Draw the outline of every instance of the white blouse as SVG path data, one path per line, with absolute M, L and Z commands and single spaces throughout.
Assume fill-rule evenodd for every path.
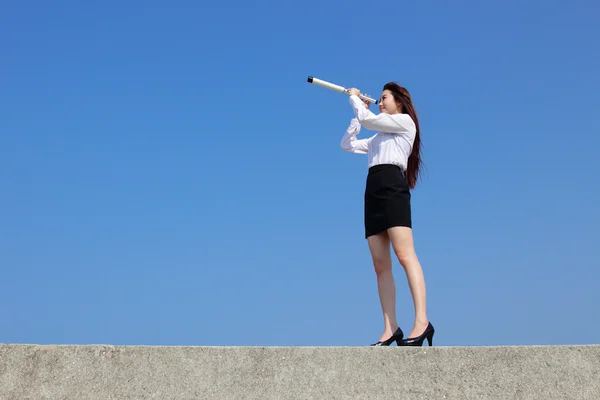
M 397 165 L 406 170 L 408 162 L 416 134 L 416 126 L 409 114 L 391 114 L 381 113 L 376 115 L 369 110 L 358 96 L 352 94 L 350 101 L 355 117 L 351 119 L 350 125 L 347 129 L 341 141 L 341 148 L 346 151 L 358 154 L 368 154 L 368 168 L 380 164 L 392 164 Z M 361 126 L 369 130 L 376 131 L 375 135 L 365 139 L 357 139 Z

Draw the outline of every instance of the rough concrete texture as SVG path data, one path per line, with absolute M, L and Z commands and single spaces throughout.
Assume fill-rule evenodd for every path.
M 382 347 L 166 347 L 89 345 L 85 346 L 23 345 L 0 345 L 0 400 L 131 399 L 186 399 L 297 399 L 412 399 L 543 399 L 600 400 L 600 345 L 579 346 L 467 347 L 426 347 L 420 348 Z

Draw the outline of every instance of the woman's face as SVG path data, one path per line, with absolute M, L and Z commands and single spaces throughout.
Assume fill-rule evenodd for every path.
M 390 114 L 395 114 L 401 112 L 392 94 L 388 89 L 382 92 L 380 101 L 378 105 L 380 112 Z

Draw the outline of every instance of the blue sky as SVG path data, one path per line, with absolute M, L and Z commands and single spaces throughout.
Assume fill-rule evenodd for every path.
M 310 75 L 378 96 L 384 83 L 395 80 L 409 88 L 420 118 L 425 171 L 413 197 L 414 236 L 427 281 L 428 316 L 437 330 L 433 345 L 448 346 L 580 344 L 599 343 L 600 278 L 599 112 L 598 2 L 519 1 L 489 2 L 281 2 L 105 2 L 90 4 L 72 1 L 28 4 L 11 0 L 3 3 L 0 24 L 2 106 L 0 110 L 0 343 L 233 346 L 362 346 L 378 339 L 383 327 L 373 268 L 363 232 L 362 198 L 367 169 L 366 156 L 344 153 L 338 145 L 352 115 L 347 96 L 306 83 Z M 400 326 L 410 333 L 414 311 L 403 272 L 394 259 Z

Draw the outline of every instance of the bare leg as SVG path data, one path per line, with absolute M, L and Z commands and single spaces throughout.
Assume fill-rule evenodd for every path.
M 417 336 L 424 332 L 427 327 L 429 321 L 426 312 L 426 289 L 423 271 L 415 251 L 413 237 L 411 228 L 405 227 L 394 227 L 387 230 L 393 248 L 398 260 L 403 267 L 405 271 L 414 304 L 415 317 L 413 329 L 407 338 L 412 338 Z
M 390 252 L 390 240 L 387 233 L 384 232 L 379 234 L 371 236 L 367 238 L 377 279 L 378 291 L 383 314 L 384 326 L 384 330 L 379 340 L 382 341 L 390 338 L 397 329 L 398 325 L 396 318 L 396 291 L 394 279 L 392 272 L 392 262 Z

